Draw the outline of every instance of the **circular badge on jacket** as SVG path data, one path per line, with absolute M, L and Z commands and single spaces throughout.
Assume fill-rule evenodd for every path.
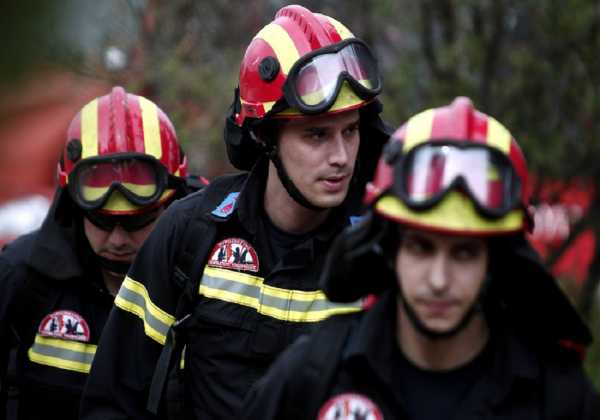
M 90 332 L 88 324 L 82 316 L 75 312 L 66 310 L 58 310 L 46 315 L 40 324 L 37 332 L 42 336 L 59 338 L 69 340 L 73 340 L 87 342 L 90 340 Z
M 321 408 L 318 414 L 318 420 L 383 420 L 383 416 L 378 406 L 373 403 L 368 397 L 357 393 L 344 393 L 330 398 Z

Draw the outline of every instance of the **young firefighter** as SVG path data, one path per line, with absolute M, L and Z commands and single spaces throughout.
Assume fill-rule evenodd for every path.
M 590 343 L 590 334 L 549 273 L 544 269 L 523 235 L 529 224 L 526 208 L 528 193 L 526 162 L 516 142 L 500 122 L 474 109 L 470 100 L 461 96 L 445 107 L 427 110 L 409 119 L 393 136 L 384 153 L 366 196 L 372 212 L 365 222 L 345 231 L 333 245 L 323 278 L 323 289 L 331 300 L 342 302 L 372 293 L 378 296 L 373 306 L 364 313 L 332 317 L 308 338 L 301 339 L 274 364 L 248 395 L 241 417 L 245 419 L 393 419 L 409 420 L 460 419 L 600 419 L 600 400 L 582 370 L 580 356 L 569 345 Z
M 226 126 L 225 139 L 232 164 L 248 172 L 216 178 L 201 194 L 189 197 L 167 210 L 139 254 L 120 291 L 101 342 L 84 395 L 81 414 L 84 419 L 141 419 L 172 416 L 165 379 L 184 353 L 184 369 L 180 371 L 186 396 L 184 409 L 188 418 L 233 419 L 248 389 L 289 344 L 330 315 L 358 311 L 360 303 L 331 304 L 318 288 L 318 280 L 330 242 L 351 220 L 359 208 L 361 191 L 372 173 L 387 136 L 376 97 L 382 88 L 376 60 L 367 46 L 335 19 L 297 6 L 286 6 L 253 38 L 242 61 L 239 84 Z
M 103 327 L 128 267 L 162 211 L 175 199 L 189 193 L 185 181 L 187 162 L 179 145 L 174 128 L 166 115 L 152 102 L 143 97 L 127 93 L 116 86 L 109 94 L 95 99 L 83 107 L 70 124 L 64 151 L 58 166 L 59 185 L 51 208 L 40 230 L 18 238 L 0 253 L 0 355 L 0 381 L 2 385 L 1 412 L 10 419 L 78 418 L 79 401 Z

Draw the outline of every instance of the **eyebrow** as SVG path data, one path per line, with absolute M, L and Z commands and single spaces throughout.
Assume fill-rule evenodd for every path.
M 323 124 L 325 125 L 317 125 L 305 128 L 303 131 L 309 133 L 321 132 L 323 131 L 330 130 L 332 127 L 326 123 Z M 359 125 L 360 121 L 360 117 L 357 118 L 357 119 L 345 125 L 344 128 L 346 128 L 354 126 Z

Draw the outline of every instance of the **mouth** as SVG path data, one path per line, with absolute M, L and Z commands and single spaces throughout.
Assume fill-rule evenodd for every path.
M 449 299 L 441 300 L 424 300 L 420 302 L 421 306 L 429 313 L 432 315 L 436 315 L 445 314 L 455 306 L 455 302 Z
M 349 175 L 345 174 L 338 175 L 334 175 L 323 178 L 321 180 L 326 190 L 330 191 L 335 192 L 344 188 Z
M 100 253 L 101 256 L 109 260 L 115 261 L 130 262 L 134 259 L 135 255 L 135 252 L 120 252 L 104 251 Z

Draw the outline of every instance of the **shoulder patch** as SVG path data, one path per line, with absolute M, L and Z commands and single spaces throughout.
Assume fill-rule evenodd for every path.
M 383 420 L 383 416 L 380 409 L 370 399 L 363 395 L 356 393 L 344 393 L 330 398 L 321 408 L 318 415 L 318 420 L 353 420 L 357 419 L 372 420 Z
M 257 254 L 254 248 L 246 241 L 240 238 L 229 238 L 221 241 L 216 244 L 210 254 L 208 262 L 208 266 L 230 269 L 257 272 L 259 271 L 259 262 Z
M 233 192 L 228 194 L 224 200 L 211 212 L 215 216 L 224 218 L 230 215 L 234 211 L 238 196 L 239 196 L 239 192 Z
M 60 338 L 85 342 L 89 342 L 90 338 L 90 332 L 88 324 L 82 316 L 75 312 L 66 310 L 59 310 L 46 315 L 40 324 L 37 332 L 42 336 Z

